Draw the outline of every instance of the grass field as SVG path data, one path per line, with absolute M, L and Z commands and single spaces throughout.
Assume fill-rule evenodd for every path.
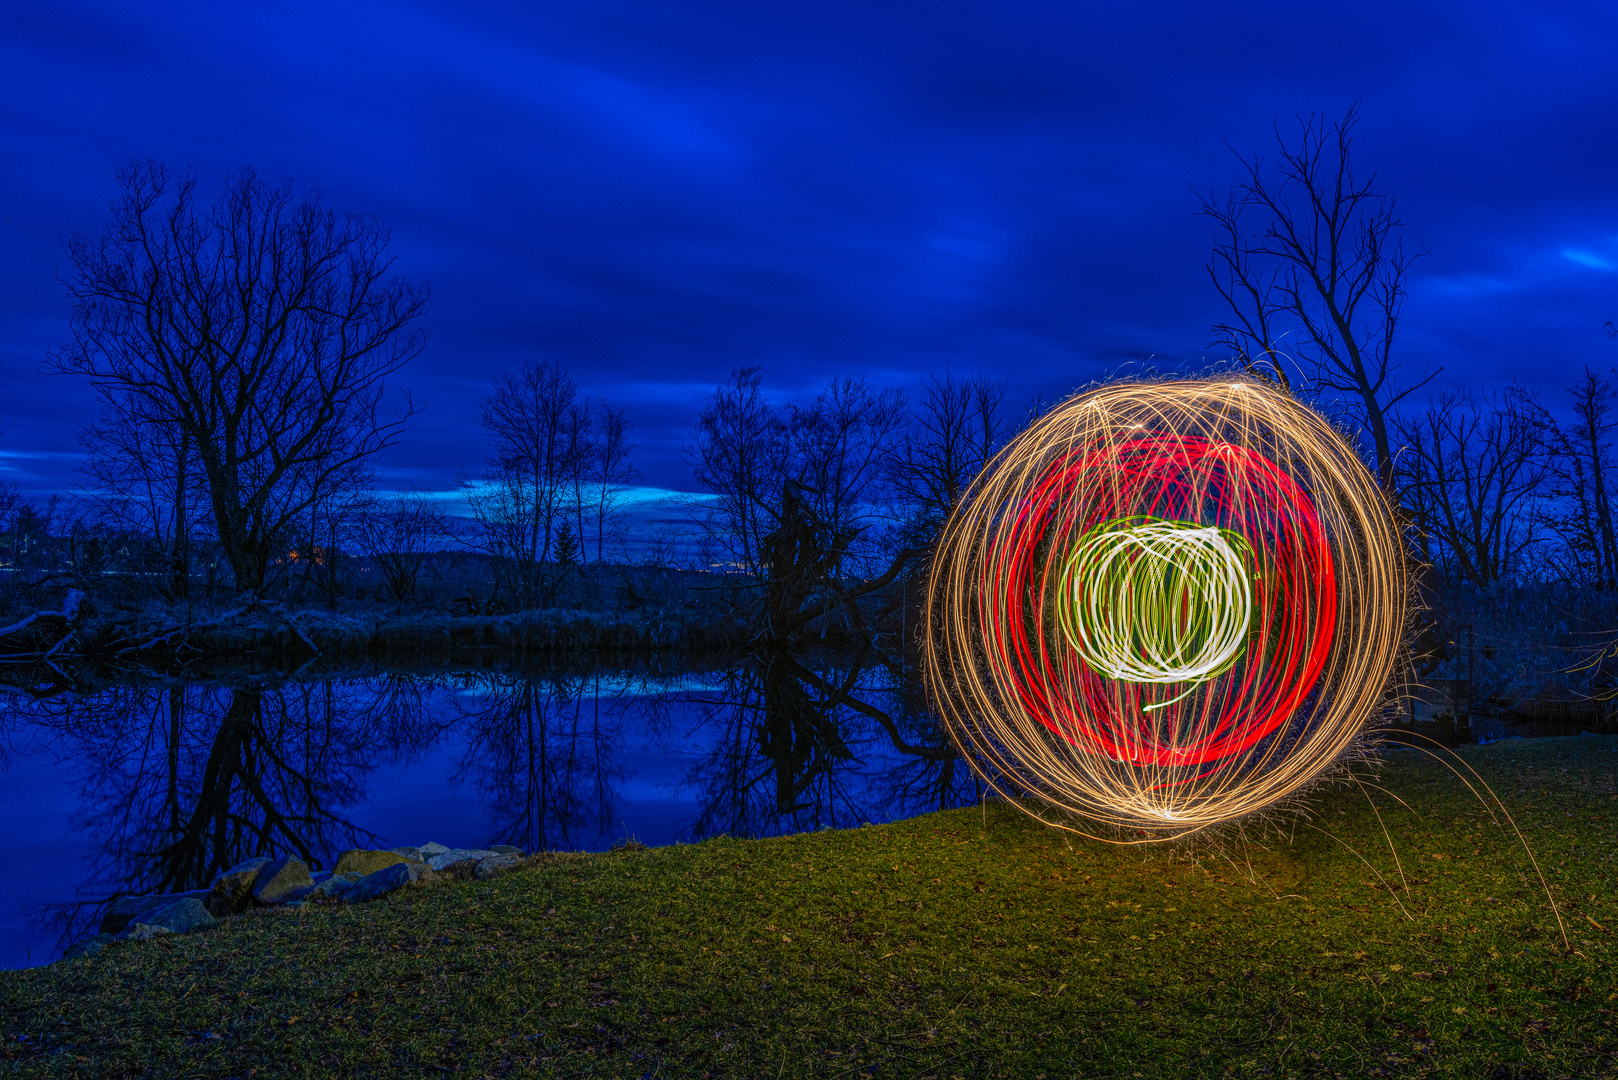
M 1375 784 L 1326 787 L 1307 800 L 1309 815 L 1173 848 L 1124 848 L 1067 839 L 1006 805 L 937 814 L 877 828 L 547 859 L 493 882 L 446 885 L 363 906 L 244 918 L 199 934 L 115 947 L 98 957 L 0 976 L 0 1076 L 337 1077 L 955 1077 L 1445 1076 L 1513 1079 L 1618 1076 L 1618 971 L 1611 942 L 1618 926 L 1617 739 L 1586 737 L 1507 742 L 1461 752 L 1491 782 L 1523 828 L 1556 897 L 1571 949 L 1521 847 L 1443 767 L 1409 750 L 1355 768 Z M 1384 839 L 1372 798 L 1393 838 L 1402 874 Z

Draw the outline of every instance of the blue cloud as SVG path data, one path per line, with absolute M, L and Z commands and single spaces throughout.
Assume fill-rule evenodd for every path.
M 1563 248 L 1560 253 L 1562 257 L 1579 265 L 1598 270 L 1610 272 L 1618 268 L 1618 262 L 1606 257 L 1583 250 L 1572 248 Z
M 1362 102 L 1359 161 L 1397 195 L 1414 244 L 1432 252 L 1417 263 L 1399 354 L 1414 368 L 1461 359 L 1475 378 L 1527 378 L 1560 395 L 1566 371 L 1614 360 L 1601 323 L 1618 316 L 1618 248 L 1564 237 L 1601 237 L 1618 218 L 1618 144 L 1587 133 L 1618 129 L 1617 16 L 1610 4 L 1576 0 L 1551 8 L 1484 1 L 1454 34 L 1455 6 L 1438 0 L 1336 0 L 1230 11 L 1183 0 L 1104 5 L 946 0 L 925 12 L 838 0 L 708 0 L 427 6 L 303 0 L 259 7 L 66 0 L 11 7 L 0 43 L 0 251 L 0 448 L 52 456 L 5 460 L 35 495 L 75 488 L 79 426 L 96 408 L 86 387 L 37 373 L 46 346 L 67 333 L 61 238 L 103 224 L 115 169 L 136 156 L 196 165 L 205 188 L 241 164 L 324 191 L 328 206 L 379 215 L 393 227 L 396 271 L 433 283 L 429 349 L 396 380 L 428 404 L 381 464 L 400 485 L 448 493 L 488 457 L 477 409 L 497 373 L 538 358 L 567 364 L 587 396 L 621 401 L 634 424 L 635 460 L 651 490 L 684 491 L 695 486 L 683 447 L 711 388 L 737 366 L 761 364 L 772 399 L 806 400 L 837 375 L 860 375 L 913 390 L 934 367 L 1004 376 L 1015 413 L 1145 356 L 1164 369 L 1201 362 L 1221 305 L 1203 269 L 1214 236 L 1194 197 L 1241 178 L 1231 150 L 1265 151 L 1293 114 Z

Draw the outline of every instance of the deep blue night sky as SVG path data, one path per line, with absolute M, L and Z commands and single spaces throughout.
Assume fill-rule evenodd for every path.
M 559 2 L 542 4 L 51 3 L 0 3 L 0 474 L 35 496 L 76 486 L 77 430 L 93 407 L 83 385 L 39 370 L 46 345 L 66 332 L 63 239 L 102 227 L 117 168 L 135 157 L 195 166 L 209 191 L 240 165 L 324 191 L 327 206 L 380 215 L 392 226 L 399 271 L 432 284 L 429 349 L 398 380 L 429 406 L 384 461 L 384 486 L 448 489 L 487 454 L 476 412 L 494 374 L 536 357 L 566 363 L 586 393 L 626 404 L 648 486 L 691 489 L 682 443 L 712 387 L 736 366 L 758 363 L 782 400 L 805 398 L 842 373 L 909 388 L 930 368 L 988 372 L 1009 380 L 1013 403 L 1054 396 L 1154 355 L 1160 368 L 1201 361 L 1221 303 L 1202 270 L 1213 234 L 1195 196 L 1239 177 L 1234 149 L 1266 149 L 1274 122 L 1362 102 L 1356 158 L 1397 195 L 1411 240 L 1431 250 L 1415 267 L 1400 353 L 1411 370 L 1443 365 L 1440 382 L 1526 379 L 1556 405 L 1581 366 L 1618 364 L 1602 323 L 1618 317 L 1618 4 L 1600 3 L 868 3 Z

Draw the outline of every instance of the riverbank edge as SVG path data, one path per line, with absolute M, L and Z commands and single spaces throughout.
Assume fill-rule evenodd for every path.
M 1618 898 L 1599 890 L 1614 861 L 1610 783 L 1618 742 L 1592 738 L 1521 741 L 1461 751 L 1508 799 L 1561 903 L 1554 914 L 1484 806 L 1440 764 L 1408 751 L 1385 756 L 1377 782 L 1422 810 L 1419 819 L 1384 803 L 1378 816 L 1353 784 L 1322 789 L 1307 818 L 1333 833 L 1271 828 L 1173 848 L 1124 849 L 1066 837 L 999 803 L 867 828 L 595 854 L 395 896 L 382 903 L 242 918 L 200 933 L 163 938 L 0 979 L 0 1057 L 16 1076 L 177 1075 L 379 1076 L 437 1070 L 473 1075 L 844 1076 L 1096 1076 L 1274 1075 L 1607 1076 L 1618 1074 L 1610 995 Z M 1375 848 L 1387 824 L 1398 838 L 1409 889 L 1386 887 L 1393 867 Z
M 405 656 L 455 656 L 488 651 L 511 653 L 708 651 L 733 648 L 747 639 L 746 629 L 730 620 L 679 610 L 624 612 L 566 609 L 545 609 L 490 616 L 461 616 L 437 613 L 344 612 L 312 608 L 285 610 L 268 606 L 221 619 L 203 617 L 168 619 L 161 617 L 97 619 L 80 630 L 81 652 L 89 657 L 135 661 L 177 654 L 219 656 L 363 658 L 383 653 Z

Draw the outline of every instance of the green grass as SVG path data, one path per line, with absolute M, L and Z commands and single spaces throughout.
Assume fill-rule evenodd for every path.
M 1411 752 L 1390 755 L 1375 782 L 1421 812 L 1419 817 L 1373 788 L 1410 885 L 1390 892 L 1378 880 L 1401 881 L 1365 794 L 1352 786 L 1325 788 L 1308 801 L 1312 823 L 1277 822 L 1179 848 L 1125 848 L 1069 839 L 1002 805 L 866 829 L 555 858 L 491 882 L 437 887 L 370 905 L 246 918 L 200 934 L 112 948 L 96 958 L 0 975 L 0 1076 L 339 1076 L 822 1077 L 826 1078 L 1328 1076 L 1585 1077 L 1618 1075 L 1612 931 L 1618 927 L 1614 826 L 1618 739 L 1589 737 L 1509 743 L 1463 752 L 1500 792 L 1529 837 L 1566 922 L 1571 952 L 1521 850 L 1443 768 Z

